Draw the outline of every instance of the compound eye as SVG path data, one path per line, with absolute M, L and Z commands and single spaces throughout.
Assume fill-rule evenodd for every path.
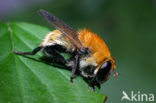
M 103 82 L 108 75 L 110 71 L 112 65 L 110 61 L 108 61 L 103 64 L 102 65 L 98 71 L 96 77 L 97 75 L 97 81 L 101 82 L 99 83 Z

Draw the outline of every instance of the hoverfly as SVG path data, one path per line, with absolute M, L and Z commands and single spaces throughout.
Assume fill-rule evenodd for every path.
M 57 29 L 49 33 L 45 36 L 43 40 L 38 47 L 37 47 L 31 52 L 19 52 L 15 50 L 14 49 L 14 53 L 21 55 L 34 55 L 41 50 L 46 57 L 52 58 L 56 61 L 60 62 L 64 64 L 68 67 L 70 67 L 72 72 L 70 78 L 70 82 L 73 82 L 73 79 L 76 71 L 78 70 L 80 71 L 82 76 L 86 78 L 90 78 L 91 80 L 89 84 L 89 85 L 93 90 L 94 88 L 94 82 L 98 82 L 100 84 L 107 80 L 111 72 L 114 71 L 115 67 L 115 61 L 113 57 L 112 57 L 108 48 L 103 40 L 96 34 L 92 32 L 87 29 L 81 29 L 78 31 L 74 30 L 73 28 L 69 26 L 59 19 L 48 12 L 44 10 L 39 10 L 40 15 L 56 28 Z M 63 52 L 71 54 L 71 57 L 67 60 L 61 55 L 59 54 Z M 114 72 L 116 77 L 117 76 L 117 72 Z

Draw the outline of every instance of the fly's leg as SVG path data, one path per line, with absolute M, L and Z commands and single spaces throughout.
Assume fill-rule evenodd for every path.
M 21 55 L 34 55 L 38 52 L 44 47 L 41 46 L 36 48 L 31 52 L 21 52 L 14 50 L 12 51 L 16 54 Z
M 90 81 L 89 86 L 89 87 L 93 92 L 95 90 L 95 86 L 94 88 L 95 84 L 95 79 L 94 78 Z
M 70 77 L 70 82 L 73 83 L 73 79 L 76 71 L 78 67 L 79 61 L 79 55 L 77 53 L 75 56 L 74 63 L 72 67 L 72 73 Z

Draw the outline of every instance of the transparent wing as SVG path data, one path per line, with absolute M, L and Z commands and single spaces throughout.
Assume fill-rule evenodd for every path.
M 59 20 L 59 19 L 48 12 L 44 10 L 39 10 L 40 15 L 44 17 L 42 18 L 44 18 L 57 29 L 59 30 L 73 42 L 78 49 L 84 48 L 83 47 L 77 36 L 78 36 L 78 32 L 77 32 L 72 28 L 63 22 L 64 21 Z

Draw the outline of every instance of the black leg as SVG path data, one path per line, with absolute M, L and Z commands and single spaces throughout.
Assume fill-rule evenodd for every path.
M 19 52 L 15 50 L 13 50 L 13 52 L 19 55 L 34 55 L 42 49 L 42 47 L 38 47 L 36 48 L 31 52 Z
M 93 91 L 95 90 L 94 85 L 95 80 L 93 79 L 92 79 L 89 84 L 89 88 Z
M 49 46 L 44 48 L 43 53 L 48 56 L 48 57 L 53 59 L 55 61 L 53 62 L 64 64 L 65 66 L 66 62 L 66 61 L 63 56 L 58 53 L 62 50 L 60 50 L 61 47 L 57 45 L 57 48 L 56 45 L 52 45 L 54 46 Z
M 93 92 L 95 90 L 95 86 L 99 88 L 100 88 L 101 85 L 100 84 L 96 79 L 94 76 L 94 79 L 93 77 L 89 83 L 89 87 Z
M 73 83 L 73 79 L 77 68 L 78 68 L 79 59 L 79 55 L 78 54 L 75 56 L 74 65 L 72 67 L 72 73 L 70 77 L 70 82 Z

